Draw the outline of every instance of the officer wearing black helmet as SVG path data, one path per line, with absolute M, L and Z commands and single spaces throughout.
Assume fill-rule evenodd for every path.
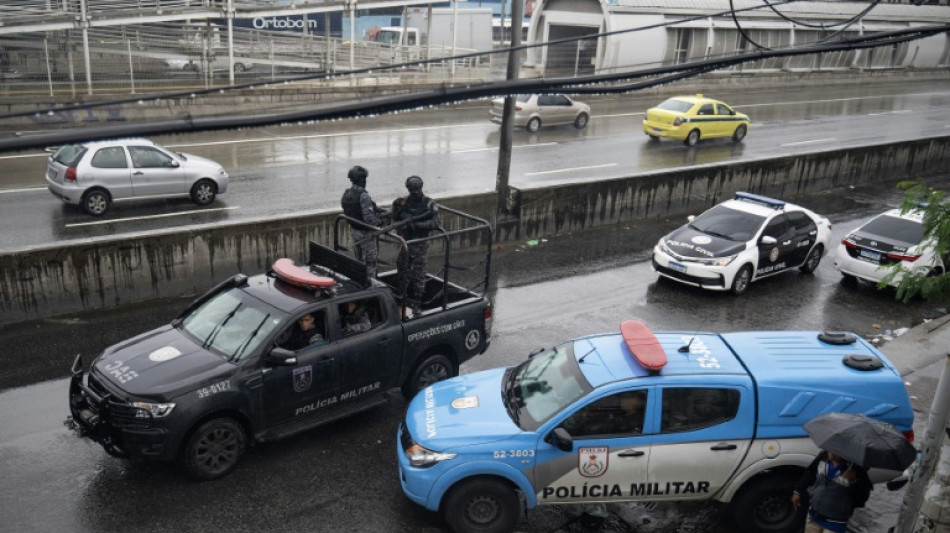
M 386 215 L 376 205 L 365 188 L 368 171 L 363 167 L 358 165 L 351 168 L 348 173 L 348 177 L 353 185 L 344 192 L 341 201 L 341 206 L 345 215 L 378 228 L 384 224 L 379 215 Z M 354 253 L 355 257 L 366 265 L 367 276 L 372 279 L 377 274 L 378 246 L 377 237 L 370 228 L 350 222 Z
M 408 242 L 408 249 L 401 249 L 397 260 L 398 280 L 400 291 L 406 298 L 405 306 L 414 314 L 421 312 L 421 302 L 425 294 L 426 276 L 426 263 L 429 241 L 411 242 L 411 241 L 429 236 L 430 232 L 440 227 L 438 205 L 422 193 L 423 181 L 419 176 L 410 176 L 404 183 L 410 195 L 393 201 L 393 222 L 411 221 L 399 228 L 400 235 Z

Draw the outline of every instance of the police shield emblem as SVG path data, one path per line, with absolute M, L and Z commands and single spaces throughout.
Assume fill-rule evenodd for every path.
M 597 477 L 603 475 L 608 469 L 609 447 L 583 447 L 578 449 L 578 469 L 580 474 L 585 477 Z
M 776 247 L 770 251 L 769 258 L 770 262 L 776 262 L 779 257 L 779 249 Z
M 312 382 L 312 366 L 307 366 L 293 369 L 293 383 L 294 391 L 298 393 L 304 392 L 310 389 Z

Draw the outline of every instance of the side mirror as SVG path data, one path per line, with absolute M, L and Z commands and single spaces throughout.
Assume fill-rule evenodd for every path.
M 265 357 L 265 362 L 273 366 L 293 366 L 297 365 L 297 358 L 295 352 L 285 349 L 286 348 L 274 347 Z
M 172 168 L 179 168 L 180 166 L 180 165 L 179 161 L 175 160 L 172 160 L 172 165 L 171 163 Z
M 570 434 L 565 429 L 558 427 L 545 439 L 548 443 L 565 452 L 569 452 L 573 451 L 573 440 Z
M 695 215 L 689 215 L 687 218 L 688 222 L 690 222 L 690 223 L 694 221 L 696 217 Z
M 773 245 L 777 243 L 777 241 L 774 237 L 770 236 L 763 236 L 760 240 L 761 244 L 768 245 Z

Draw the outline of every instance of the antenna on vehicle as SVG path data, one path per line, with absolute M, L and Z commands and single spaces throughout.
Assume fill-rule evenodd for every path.
M 680 353 L 687 353 L 690 351 L 692 342 L 695 340 L 696 336 L 695 333 L 689 340 L 687 343 L 679 347 L 677 350 Z

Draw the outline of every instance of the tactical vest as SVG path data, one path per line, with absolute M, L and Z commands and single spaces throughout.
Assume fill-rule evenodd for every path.
M 413 195 L 409 195 L 406 199 L 406 203 L 402 208 L 398 216 L 398 220 L 404 220 L 423 215 L 428 212 L 430 216 L 425 216 L 415 221 L 419 222 L 431 219 L 434 214 L 429 207 L 431 200 L 428 196 L 423 195 L 417 199 Z M 402 236 L 408 240 L 416 239 L 428 236 L 431 231 L 427 229 L 413 230 L 405 227 L 401 232 Z
M 344 215 L 364 222 L 360 201 L 360 197 L 364 190 L 359 190 L 355 187 L 352 187 L 345 190 L 341 200 L 341 205 Z M 360 227 L 351 223 L 351 226 L 357 229 L 365 230 L 368 228 Z

